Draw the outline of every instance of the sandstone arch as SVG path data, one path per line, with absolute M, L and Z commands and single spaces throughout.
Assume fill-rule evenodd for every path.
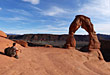
M 89 44 L 88 49 L 90 52 L 95 50 L 99 52 L 97 52 L 100 56 L 101 54 L 99 48 L 100 50 L 100 43 L 98 39 L 95 31 L 93 27 L 93 23 L 92 25 L 90 18 L 83 15 L 77 15 L 74 20 L 71 24 L 69 28 L 69 35 L 66 41 L 65 47 L 68 48 L 72 47 L 75 48 L 76 46 L 76 42 L 74 36 L 75 33 L 79 28 L 81 25 L 81 28 L 85 29 L 89 34 Z

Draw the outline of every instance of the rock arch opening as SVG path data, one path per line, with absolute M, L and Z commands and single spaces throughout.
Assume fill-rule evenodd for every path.
M 82 28 L 80 27 L 75 33 L 76 46 L 76 49 L 82 51 L 83 52 L 87 52 L 87 49 L 86 51 L 82 49 L 85 47 L 89 45 L 89 39 L 88 32 L 87 32 Z M 80 37 L 79 38 L 79 36 L 80 36 Z

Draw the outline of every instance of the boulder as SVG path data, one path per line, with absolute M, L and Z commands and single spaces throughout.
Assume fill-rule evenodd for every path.
M 0 37 L 5 37 L 6 39 L 7 36 L 4 32 L 0 30 Z
M 28 43 L 26 41 L 20 40 L 16 40 L 14 41 L 24 47 L 28 47 Z

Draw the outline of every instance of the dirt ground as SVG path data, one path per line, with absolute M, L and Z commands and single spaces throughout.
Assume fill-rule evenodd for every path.
M 102 60 L 97 60 L 99 59 L 91 56 L 90 55 L 90 54 L 78 51 L 79 50 L 70 49 L 54 48 L 36 47 L 30 47 L 24 48 L 19 45 L 16 46 L 23 51 L 21 52 L 23 53 L 19 53 L 19 59 L 15 59 L 14 57 L 9 57 L 3 54 L 5 48 L 12 45 L 13 42 L 7 39 L 3 38 L 0 37 L 0 61 L 0 75 L 110 75 L 110 63 Z

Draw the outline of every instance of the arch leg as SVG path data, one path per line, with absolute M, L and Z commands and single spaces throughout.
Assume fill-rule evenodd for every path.
M 78 26 L 79 25 L 73 26 L 75 24 L 71 24 L 70 28 L 69 29 L 69 35 L 66 41 L 66 44 L 64 46 L 67 48 L 73 47 L 74 49 L 76 46 L 76 41 L 74 37 L 75 31 L 77 31 L 79 29 L 80 25 Z

